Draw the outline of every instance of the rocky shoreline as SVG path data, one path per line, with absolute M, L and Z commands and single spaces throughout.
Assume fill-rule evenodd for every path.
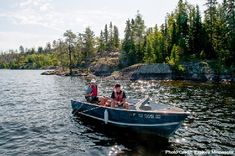
M 112 65 L 102 64 L 92 66 L 92 69 L 87 70 L 81 69 L 74 69 L 72 75 L 69 75 L 68 70 L 56 69 L 52 71 L 47 71 L 42 73 L 42 75 L 49 75 L 70 76 L 74 76 L 95 77 L 99 77 L 101 76 L 107 79 L 124 80 L 186 80 L 202 82 L 235 82 L 235 69 L 231 70 L 224 70 L 219 73 L 207 62 L 197 61 L 199 62 L 192 62 L 182 63 L 184 70 L 183 72 L 179 72 L 169 65 L 164 63 L 152 64 L 137 64 L 118 70 L 117 66 Z

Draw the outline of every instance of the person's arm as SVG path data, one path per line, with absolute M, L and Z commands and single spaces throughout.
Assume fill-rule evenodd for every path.
M 115 95 L 114 90 L 111 95 L 111 99 L 114 100 L 115 99 Z
M 87 90 L 90 89 L 91 91 L 90 93 L 86 93 L 85 96 L 91 96 L 92 95 L 92 89 L 89 85 Z
M 123 99 L 126 99 L 126 95 L 124 91 L 123 92 Z
M 123 92 L 123 98 L 121 103 L 125 103 L 126 101 L 126 95 L 124 91 Z

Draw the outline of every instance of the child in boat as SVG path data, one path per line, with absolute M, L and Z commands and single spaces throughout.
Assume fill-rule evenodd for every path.
M 114 89 L 111 96 L 112 99 L 111 103 L 111 107 L 115 107 L 122 106 L 127 109 L 129 108 L 129 106 L 127 102 L 126 101 L 126 96 L 124 91 L 122 89 L 121 91 L 121 86 L 120 84 L 116 84 L 114 87 Z

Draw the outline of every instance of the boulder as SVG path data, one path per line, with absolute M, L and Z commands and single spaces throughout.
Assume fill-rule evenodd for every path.
M 112 66 L 110 66 L 106 64 L 98 64 L 96 65 L 95 65 L 94 69 L 93 74 L 97 76 L 107 76 L 111 75 L 111 74 L 113 71 L 111 67 Z
M 206 81 L 215 79 L 215 73 L 212 68 L 211 68 L 207 62 L 186 62 L 188 63 L 183 63 L 184 67 L 185 67 L 185 71 L 182 77 L 182 78 L 186 80 L 201 81 Z
M 164 64 L 157 63 L 159 64 L 155 64 L 143 65 L 141 66 L 131 75 L 131 79 L 134 80 L 142 79 L 143 80 L 153 80 L 151 79 L 160 80 L 171 80 L 172 78 L 172 73 L 173 73 L 169 65 L 162 63 Z

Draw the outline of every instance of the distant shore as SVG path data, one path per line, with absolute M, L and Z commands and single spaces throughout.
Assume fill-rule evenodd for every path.
M 152 64 L 136 64 L 125 68 L 113 70 L 112 66 L 106 64 L 96 65 L 96 68 L 90 69 L 73 69 L 72 75 L 70 74 L 68 69 L 56 68 L 58 69 L 43 72 L 42 75 L 50 75 L 69 76 L 81 76 L 91 78 L 103 76 L 106 79 L 113 80 L 111 79 L 118 80 L 186 80 L 202 82 L 224 82 L 226 83 L 235 82 L 234 69 L 229 70 L 225 70 L 217 74 L 216 70 L 210 64 L 210 62 L 200 62 L 191 62 L 183 63 L 184 71 L 178 71 L 173 67 L 169 65 L 164 63 Z

